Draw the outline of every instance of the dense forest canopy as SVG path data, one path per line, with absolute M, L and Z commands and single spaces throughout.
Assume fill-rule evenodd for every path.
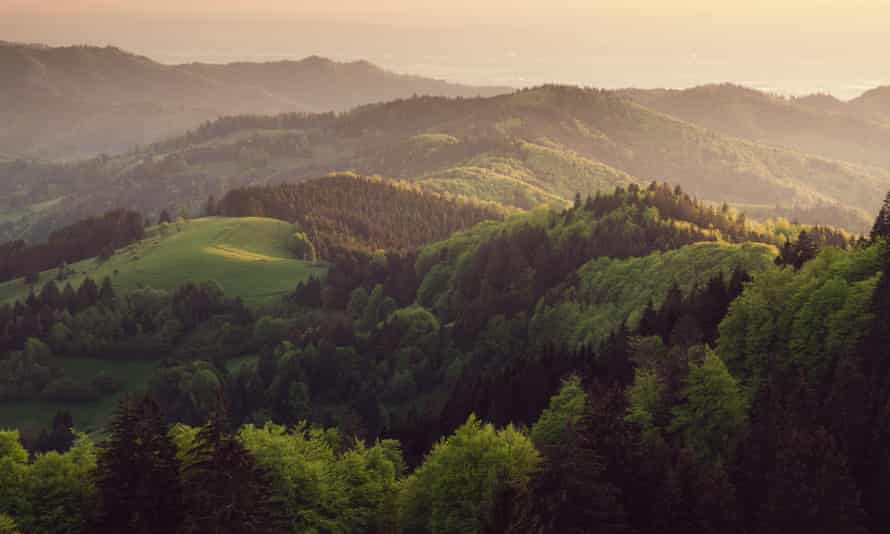
M 886 450 L 887 338 L 888 199 L 870 237 L 855 242 L 827 229 L 754 226 L 732 211 L 703 204 L 676 187 L 654 183 L 578 199 L 564 211 L 540 210 L 481 223 L 430 244 L 381 252 L 359 247 L 334 259 L 326 276 L 301 283 L 277 305 L 250 308 L 212 283 L 186 283 L 174 291 L 116 291 L 112 279 L 59 288 L 53 280 L 23 302 L 0 308 L 4 374 L 0 404 L 57 400 L 72 406 L 123 399 L 106 425 L 83 429 L 69 411 L 59 411 L 41 432 L 0 431 L 0 526 L 25 532 L 118 532 L 123 529 L 201 532 L 248 528 L 257 532 L 674 532 L 762 532 L 804 523 L 814 531 L 880 532 L 886 523 L 882 498 L 890 473 L 879 451 Z M 138 392 L 101 373 L 86 381 L 71 365 L 87 355 L 115 365 L 127 360 L 153 362 L 153 370 Z M 441 202 L 467 217 L 483 207 L 346 175 L 330 182 L 338 190 L 353 182 L 377 195 L 415 198 L 421 211 Z M 304 209 L 291 186 L 243 190 L 233 197 L 287 219 Z

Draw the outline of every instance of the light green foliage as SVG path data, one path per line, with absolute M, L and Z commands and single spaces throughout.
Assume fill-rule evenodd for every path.
M 742 295 L 732 303 L 728 315 L 721 324 L 717 351 L 729 368 L 749 389 L 753 389 L 764 380 L 768 358 L 774 355 L 781 364 L 797 363 L 817 374 L 825 370 L 833 353 L 852 347 L 868 323 L 867 305 L 876 282 L 879 269 L 879 258 L 877 246 L 848 252 L 827 248 L 795 274 L 790 268 L 759 273 Z
M 591 260 L 578 270 L 579 283 L 565 290 L 562 295 L 564 301 L 556 307 L 538 307 L 530 328 L 539 338 L 533 336 L 534 341 L 544 343 L 555 339 L 568 340 L 571 344 L 600 343 L 625 320 L 632 326 L 638 322 L 641 314 L 649 302 L 662 302 L 672 284 L 676 282 L 685 295 L 690 294 L 695 287 L 703 287 L 712 277 L 722 274 L 727 280 L 734 268 L 740 268 L 752 274 L 774 269 L 772 262 L 776 253 L 772 246 L 756 244 L 699 243 L 664 253 L 654 253 L 642 258 L 619 260 L 602 257 Z
M 93 481 L 96 464 L 96 450 L 91 440 L 84 435 L 79 435 L 73 447 L 67 453 L 59 454 L 54 452 L 38 455 L 29 469 L 28 478 L 28 499 L 33 507 L 30 517 L 22 518 L 20 525 L 26 532 L 45 533 L 74 533 L 82 531 L 82 515 L 95 492 Z
M 656 425 L 656 414 L 662 403 L 665 386 L 654 369 L 636 368 L 633 385 L 627 390 L 628 402 L 628 412 L 624 420 L 638 425 L 644 438 L 649 441 L 660 439 L 660 432 Z
M 528 485 L 530 477 L 540 464 L 540 457 L 529 438 L 511 426 L 499 431 L 472 416 L 454 434 L 438 443 L 429 454 L 422 465 L 405 482 L 400 500 L 403 530 L 410 532 L 469 534 L 480 532 L 481 520 L 490 513 L 497 492 L 506 486 L 513 486 L 520 491 Z
M 711 349 L 706 349 L 703 362 L 691 364 L 682 394 L 686 402 L 675 407 L 673 411 L 674 418 L 671 423 L 671 430 L 683 433 L 689 446 L 705 459 L 716 459 L 724 449 L 729 438 L 745 421 L 747 410 L 746 402 L 737 382 L 729 372 L 721 359 Z
M 248 425 L 241 429 L 238 435 L 260 464 L 272 472 L 275 493 L 284 501 L 287 514 L 291 519 L 291 531 L 295 533 L 324 532 L 362 533 L 367 532 L 392 532 L 397 522 L 394 505 L 398 480 L 403 469 L 401 454 L 397 442 L 379 442 L 370 448 L 358 441 L 347 451 L 338 454 L 341 437 L 333 430 L 311 429 L 302 423 L 290 431 L 281 426 L 268 423 L 261 428 Z
M 580 380 L 576 375 L 565 380 L 558 393 L 551 398 L 548 406 L 542 413 L 530 432 L 530 437 L 537 448 L 541 450 L 546 450 L 558 444 L 564 437 L 566 431 L 576 427 L 586 411 L 587 397 Z
M 12 518 L 7 515 L 0 513 L 0 534 L 20 534 L 15 522 Z
M 0 431 L 0 513 L 8 514 L 14 517 L 21 517 L 27 510 L 28 504 L 25 491 L 27 483 L 27 469 L 28 455 L 26 450 L 21 446 L 18 431 Z
M 79 433 L 73 447 L 63 455 L 53 452 L 39 455 L 29 465 L 27 453 L 20 444 L 18 432 L 0 432 L 0 515 L 5 514 L 16 518 L 17 525 L 24 532 L 40 534 L 73 534 L 82 532 L 82 513 L 94 492 L 93 479 L 96 464 L 96 454 L 94 444 L 84 435 Z M 0 527 L 12 528 L 16 525 L 4 525 L 0 521 Z
M 76 289 L 87 275 L 97 282 L 107 276 L 111 278 L 116 291 L 124 293 L 143 287 L 173 290 L 189 280 L 197 282 L 213 280 L 220 284 L 228 297 L 242 297 L 246 302 L 255 304 L 271 301 L 292 290 L 298 282 L 308 280 L 311 276 L 320 277 L 327 271 L 323 264 L 296 260 L 287 243 L 293 232 L 293 227 L 285 222 L 271 219 L 212 217 L 192 220 L 181 224 L 181 231 L 177 232 L 160 226 L 149 228 L 145 239 L 119 250 L 107 261 L 97 263 L 91 259 L 72 264 L 71 268 L 78 273 L 69 279 Z M 26 298 L 28 289 L 18 280 L 0 284 L 0 302 Z
M 188 456 L 189 451 L 193 449 L 200 427 L 195 427 L 179 423 L 173 426 L 169 431 L 169 435 L 176 447 L 177 451 L 177 458 L 181 461 L 185 461 Z

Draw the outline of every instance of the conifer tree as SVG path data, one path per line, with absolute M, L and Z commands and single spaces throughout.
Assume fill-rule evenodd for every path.
M 875 242 L 880 239 L 885 239 L 890 238 L 890 192 L 888 192 L 871 231 L 870 236 L 871 241 Z
M 112 302 L 116 298 L 116 294 L 113 287 L 110 277 L 105 276 L 103 279 L 101 287 L 99 291 L 98 298 L 101 302 L 106 303 L 106 304 Z
M 279 514 L 272 493 L 270 475 L 259 465 L 237 436 L 228 433 L 225 411 L 221 401 L 208 422 L 198 433 L 194 444 L 188 454 L 184 471 L 187 516 L 183 532 L 198 534 L 225 534 L 237 532 L 266 533 L 278 533 L 283 531 L 283 519 Z
M 619 489 L 606 478 L 606 460 L 596 441 L 601 440 L 593 428 L 588 399 L 576 377 L 566 381 L 558 394 L 554 396 L 533 429 L 531 435 L 544 457 L 544 463 L 533 484 L 525 525 L 543 532 L 578 533 L 594 532 L 609 533 L 621 533 L 630 531 L 624 510 L 619 499 Z
M 158 406 L 149 396 L 138 400 L 126 399 L 121 402 L 109 425 L 110 437 L 101 449 L 97 469 L 97 486 L 99 497 L 98 512 L 91 532 L 106 533 L 164 534 L 178 532 L 182 517 L 182 495 L 176 447 L 170 438 Z

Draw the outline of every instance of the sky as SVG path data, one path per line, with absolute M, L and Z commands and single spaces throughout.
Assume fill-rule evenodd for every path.
M 477 84 L 524 86 L 553 82 L 605 87 L 686 87 L 704 83 L 733 82 L 783 94 L 829 92 L 848 99 L 869 88 L 890 83 L 890 0 L 632 0 L 616 1 L 588 0 L 151 0 L 0 0 L 0 40 L 39 42 L 54 45 L 80 44 L 113 45 L 168 63 L 278 60 L 320 55 L 340 60 L 366 59 L 396 71 Z

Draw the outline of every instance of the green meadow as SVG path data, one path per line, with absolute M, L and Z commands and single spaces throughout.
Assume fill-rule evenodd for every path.
M 211 217 L 159 225 L 148 229 L 145 239 L 121 249 L 105 262 L 95 257 L 68 266 L 75 273 L 65 280 L 76 287 L 88 276 L 98 283 L 105 277 L 110 277 L 116 290 L 121 293 L 142 287 L 172 290 L 187 282 L 215 281 L 221 285 L 227 295 L 242 298 L 249 304 L 262 304 L 280 297 L 308 278 L 323 275 L 326 270 L 325 264 L 295 260 L 287 247 L 287 238 L 293 231 L 293 226 L 283 221 L 261 218 L 233 218 Z M 0 303 L 27 297 L 31 288 L 18 279 L 0 285 Z M 42 273 L 40 284 L 46 283 L 57 275 L 56 269 Z

